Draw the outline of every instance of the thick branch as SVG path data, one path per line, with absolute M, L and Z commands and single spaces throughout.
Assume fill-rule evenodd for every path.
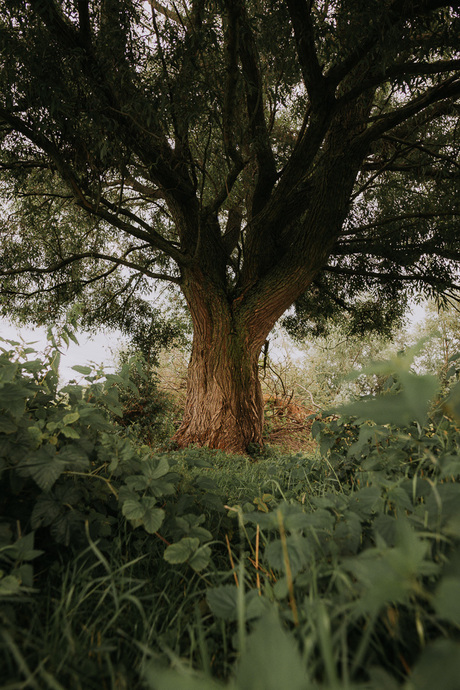
M 238 71 L 238 15 L 234 3 L 228 0 L 226 1 L 227 23 L 225 35 L 225 47 L 226 79 L 223 109 L 223 135 L 224 149 L 227 156 L 234 164 L 238 168 L 241 164 L 241 156 L 236 147 L 235 140 L 235 115 L 237 104 L 236 92 L 239 74 Z
M 324 101 L 326 97 L 330 95 L 330 89 L 327 81 L 323 76 L 321 67 L 319 63 L 315 45 L 313 26 L 311 18 L 311 10 L 308 6 L 306 0 L 287 0 L 287 4 L 294 32 L 298 57 L 302 73 L 303 79 L 313 107 L 315 107 Z
M 357 139 L 358 143 L 366 142 L 369 144 L 376 139 L 427 108 L 431 105 L 448 98 L 460 95 L 460 75 L 455 75 L 445 80 L 442 84 L 432 87 L 403 106 L 385 115 L 378 116 L 375 123 L 366 129 Z
M 119 89 L 116 96 L 112 86 L 107 79 L 107 70 L 102 68 L 92 50 L 87 50 L 88 46 L 83 43 L 79 33 L 61 15 L 54 1 L 50 0 L 46 3 L 35 3 L 34 8 L 51 33 L 55 40 L 59 42 L 64 50 L 68 50 L 69 45 L 83 48 L 85 58 L 80 62 L 85 76 L 100 94 L 104 96 L 113 118 L 122 128 L 121 134 L 130 149 L 136 152 L 151 174 L 170 197 L 183 208 L 194 195 L 193 185 L 184 173 L 184 162 L 171 148 L 163 132 L 154 133 L 146 128 L 133 117 L 131 104 L 133 99 L 144 99 L 139 93 L 132 88 L 134 81 L 124 80 L 123 87 Z M 129 68 L 123 62 L 118 71 L 120 75 Z M 123 97 L 123 104 L 119 101 Z
M 427 76 L 452 72 L 460 68 L 460 60 L 440 60 L 431 63 L 425 62 L 408 62 L 392 65 L 380 73 L 374 74 L 367 78 L 360 81 L 360 83 L 344 93 L 339 99 L 339 103 L 345 103 L 351 101 L 370 88 L 383 84 L 391 79 L 398 78 L 409 81 L 411 77 L 418 76 Z
M 74 173 L 54 144 L 42 134 L 32 129 L 21 120 L 0 107 L 0 117 L 13 126 L 15 130 L 19 132 L 44 151 L 53 161 L 63 180 L 70 188 L 79 206 L 89 213 L 106 221 L 130 235 L 149 243 L 164 252 L 180 264 L 186 263 L 186 259 L 183 253 L 166 240 L 143 221 L 128 210 L 120 210 L 114 205 L 107 201 L 103 202 L 107 207 L 115 211 L 114 214 L 103 209 L 100 204 L 96 204 L 85 194 Z M 115 213 L 121 213 L 147 229 L 144 231 L 122 220 Z
M 435 276 L 429 275 L 425 273 L 409 273 L 403 274 L 396 272 L 383 272 L 371 271 L 353 268 L 348 268 L 326 265 L 323 270 L 330 273 L 334 273 L 340 275 L 354 276 L 358 275 L 363 277 L 374 278 L 380 281 L 388 279 L 397 281 L 414 282 L 419 282 L 434 286 L 438 285 L 439 283 Z M 456 291 L 460 291 L 460 285 L 450 281 L 445 287 Z
M 418 0 L 411 1 L 397 0 L 393 0 L 389 7 L 384 21 L 375 22 L 368 35 L 357 47 L 353 49 L 349 55 L 339 63 L 331 67 L 326 76 L 332 82 L 337 85 L 365 58 L 375 51 L 385 37 L 398 23 L 401 24 L 407 19 L 426 14 L 442 7 L 447 6 L 445 0 Z M 375 54 L 372 61 L 375 65 Z
M 264 206 L 269 197 L 276 179 L 276 167 L 265 118 L 264 107 L 264 99 L 262 79 L 259 66 L 259 57 L 256 42 L 247 17 L 244 0 L 234 0 L 233 4 L 239 13 L 240 17 L 239 50 L 246 89 L 246 99 L 253 146 L 255 151 L 258 165 L 258 175 L 252 199 L 252 216 L 256 215 Z

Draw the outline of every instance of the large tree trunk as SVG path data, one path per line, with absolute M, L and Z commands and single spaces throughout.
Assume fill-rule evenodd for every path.
M 188 374 L 188 392 L 182 424 L 174 438 L 181 447 L 193 444 L 245 453 L 250 443 L 262 444 L 263 406 L 260 383 L 258 377 L 258 356 L 239 333 L 230 333 L 227 323 L 221 323 L 211 341 L 205 341 L 195 336 Z
M 262 444 L 263 404 L 258 372 L 258 359 L 262 345 L 277 320 L 310 285 L 327 260 L 340 232 L 347 210 L 347 206 L 363 153 L 349 149 L 347 157 L 340 146 L 334 148 L 334 138 L 340 139 L 351 126 L 338 120 L 335 128 L 325 142 L 323 156 L 317 166 L 316 174 L 306 182 L 301 181 L 287 206 L 282 198 L 274 199 L 278 191 L 273 192 L 273 199 L 251 222 L 248 230 L 243 269 L 234 289 L 230 286 L 227 276 L 228 259 L 217 222 L 195 222 L 196 235 L 200 240 L 200 256 L 183 269 L 181 287 L 190 309 L 194 330 L 194 340 L 188 375 L 188 387 L 184 419 L 174 438 L 181 447 L 194 444 L 244 453 L 250 443 Z M 191 213 L 183 222 L 191 224 Z M 362 124 L 354 125 L 360 131 Z
M 248 337 L 246 331 L 231 314 L 229 309 L 221 304 L 221 309 L 213 311 L 213 315 L 202 313 L 199 325 L 195 322 L 193 347 L 188 372 L 187 399 L 182 423 L 174 438 L 181 447 L 192 444 L 241 453 L 245 453 L 251 443 L 262 444 L 263 413 L 263 402 L 258 373 L 258 358 L 260 350 L 260 340 Z

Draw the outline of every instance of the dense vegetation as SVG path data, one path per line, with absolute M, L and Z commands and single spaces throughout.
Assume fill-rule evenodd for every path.
M 304 688 L 398 690 L 457 690 L 460 671 L 460 392 L 458 358 L 454 353 L 441 381 L 431 374 L 413 374 L 414 349 L 359 374 L 386 380 L 382 396 L 357 397 L 338 413 L 314 416 L 312 430 L 317 442 L 317 452 L 283 455 L 274 446 L 261 455 L 228 457 L 222 452 L 195 448 L 179 451 L 165 449 L 165 440 L 172 427 L 166 397 L 150 382 L 150 429 L 133 416 L 133 401 L 142 401 L 143 370 L 138 359 L 127 361 L 117 374 L 102 378 L 88 368 L 76 367 L 85 381 L 57 390 L 58 351 L 54 346 L 39 360 L 32 350 L 3 341 L 0 360 L 0 662 L 2 688 L 195 690 Z

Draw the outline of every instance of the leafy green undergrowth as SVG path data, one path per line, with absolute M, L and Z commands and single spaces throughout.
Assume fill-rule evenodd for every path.
M 313 428 L 321 451 L 315 456 L 278 456 L 274 450 L 256 460 L 200 449 L 155 454 L 115 421 L 120 412 L 119 389 L 137 391 L 125 372 L 101 380 L 83 367 L 84 386 L 71 385 L 58 392 L 56 354 L 43 362 L 5 348 L 0 357 L 0 671 L 4 688 L 110 688 L 276 690 L 282 688 L 423 690 L 434 687 L 456 690 L 460 673 L 460 427 L 460 384 L 451 387 L 448 398 L 436 401 L 436 380 L 412 374 L 405 360 L 384 365 L 392 376 L 387 396 L 350 405 L 343 413 L 316 420 Z

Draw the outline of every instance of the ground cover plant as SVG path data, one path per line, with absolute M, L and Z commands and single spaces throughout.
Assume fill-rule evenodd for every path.
M 2 688 L 103 688 L 200 689 L 359 688 L 399 690 L 457 689 L 460 667 L 460 384 L 455 382 L 457 358 L 452 356 L 447 394 L 438 395 L 437 378 L 413 374 L 409 355 L 381 365 L 373 373 L 387 377 L 387 392 L 311 420 L 318 447 L 317 453 L 281 454 L 275 447 L 255 456 L 232 456 L 200 448 L 158 452 L 143 444 L 123 421 L 119 390 L 129 388 L 128 369 L 105 379 L 82 367 L 83 382 L 57 389 L 58 352 L 53 346 L 46 359 L 4 342 L 0 357 L 0 662 Z

